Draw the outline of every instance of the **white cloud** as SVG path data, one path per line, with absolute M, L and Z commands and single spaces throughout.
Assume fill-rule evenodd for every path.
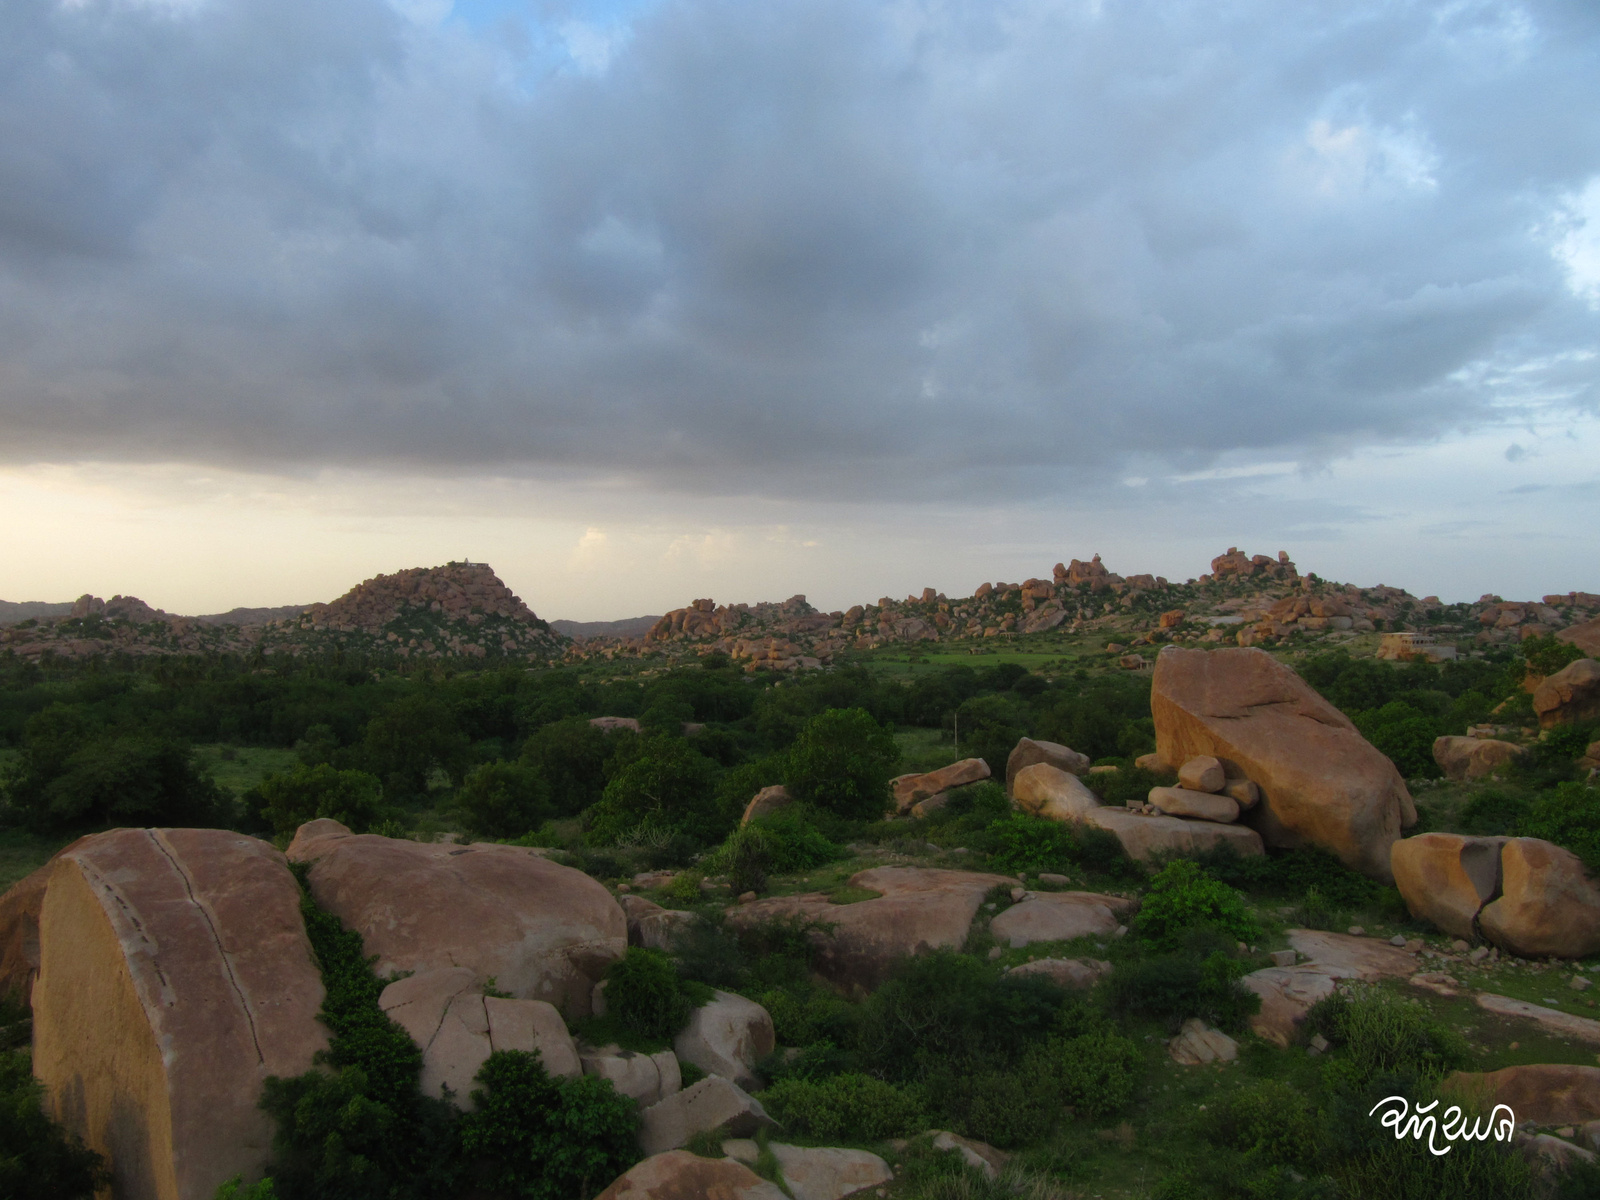
M 1568 285 L 1574 294 L 1588 302 L 1592 308 L 1600 308 L 1600 175 L 1592 176 L 1581 191 L 1567 195 L 1559 207 L 1555 224 L 1560 230 L 1553 247 L 1554 254 L 1565 268 Z

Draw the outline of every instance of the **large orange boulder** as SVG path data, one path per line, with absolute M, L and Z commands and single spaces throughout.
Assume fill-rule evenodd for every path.
M 1033 815 L 1061 822 L 1078 822 L 1091 810 L 1101 808 L 1102 802 L 1076 775 L 1049 763 L 1039 762 L 1020 769 L 1011 781 L 1012 800 L 1016 808 Z
M 1572 852 L 1539 838 L 1508 838 L 1501 851 L 1501 896 L 1481 910 L 1478 921 L 1485 937 L 1498 946 L 1524 957 L 1553 955 L 1566 958 L 1580 958 L 1600 951 L 1600 889 L 1589 879 L 1580 860 Z
M 726 921 L 739 928 L 779 918 L 795 918 L 817 922 L 817 972 L 838 985 L 869 990 L 884 982 L 897 960 L 935 948 L 959 948 L 964 942 L 985 895 L 996 886 L 1016 886 L 1014 877 L 931 868 L 879 867 L 859 872 L 848 881 L 853 888 L 876 891 L 876 898 L 834 905 L 825 892 L 765 899 L 730 910 Z
M 1558 725 L 1579 723 L 1600 718 L 1600 661 L 1586 657 L 1575 661 L 1539 682 L 1533 694 L 1532 705 L 1543 728 L 1550 728 Z
M 23 878 L 0 896 L 0 997 L 15 996 L 26 1002 L 39 966 L 39 921 L 48 879 L 56 858 L 80 844 L 84 839 L 79 839 L 53 856 L 50 861 Z
M 1088 771 L 1090 764 L 1088 756 L 1059 743 L 1022 737 L 1009 755 L 1006 766 L 1006 789 L 1008 797 L 1012 794 L 1015 780 L 1019 772 L 1033 765 L 1043 763 L 1073 775 L 1082 775 Z
M 1600 659 L 1600 617 L 1595 617 L 1580 623 L 1574 624 L 1554 634 L 1557 639 L 1575 645 L 1589 658 Z
M 1396 885 L 1411 914 L 1430 921 L 1439 928 L 1460 938 L 1472 939 L 1476 933 L 1474 924 L 1480 910 L 1500 891 L 1500 851 L 1505 839 L 1497 837 L 1471 837 L 1447 833 L 1428 833 L 1395 841 L 1391 851 L 1391 864 Z
M 1523 753 L 1523 748 L 1517 744 L 1495 739 L 1445 735 L 1436 739 L 1433 746 L 1433 757 L 1447 778 L 1453 781 L 1471 781 L 1485 777 L 1505 768 Z
M 608 965 L 625 953 L 628 933 L 624 912 L 602 884 L 582 872 L 551 862 L 532 849 L 496 844 L 427 844 L 372 835 L 354 835 L 336 822 L 322 819 L 302 827 L 288 851 L 290 860 L 312 863 L 307 882 L 317 903 L 359 934 L 379 976 L 462 967 L 473 970 L 480 985 L 492 977 L 498 989 L 517 998 L 542 1000 L 557 1006 L 570 1021 L 589 1015 L 591 993 Z
M 154 1200 L 207 1200 L 231 1176 L 258 1177 L 269 1155 L 273 1122 L 257 1106 L 265 1078 L 303 1073 L 328 1040 L 316 1017 L 324 994 L 300 913 L 300 890 L 280 853 L 257 839 L 225 831 L 190 829 L 119 829 L 88 838 L 59 855 L 51 867 L 40 915 L 40 963 L 34 991 L 34 1071 L 44 1084 L 53 1115 L 109 1160 L 114 1196 Z
M 1390 847 L 1417 818 L 1410 794 L 1394 764 L 1361 736 L 1349 719 L 1288 668 L 1257 648 L 1234 648 L 1209 651 L 1166 646 L 1157 657 L 1151 696 L 1159 756 L 1166 763 L 1181 763 L 1205 754 L 1221 760 L 1230 777 L 1246 777 L 1258 785 L 1263 799 L 1243 817 L 1271 845 L 1287 848 L 1311 843 L 1325 847 L 1354 869 L 1386 882 L 1391 878 Z

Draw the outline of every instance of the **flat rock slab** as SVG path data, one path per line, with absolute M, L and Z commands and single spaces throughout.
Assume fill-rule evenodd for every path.
M 1183 787 L 1153 787 L 1148 794 L 1148 802 L 1165 814 L 1222 823 L 1232 823 L 1238 820 L 1240 808 L 1236 801 L 1225 795 L 1219 795 Z
M 905 813 L 919 802 L 954 788 L 968 785 L 989 778 L 991 773 L 987 762 L 980 758 L 969 758 L 928 773 L 902 775 L 891 781 L 891 794 L 897 812 Z
M 1265 852 L 1261 836 L 1253 829 L 1243 825 L 1194 820 L 1170 816 L 1145 815 L 1110 806 L 1102 806 L 1084 814 L 1083 823 L 1112 832 L 1132 859 L 1146 862 L 1158 855 L 1195 856 L 1227 845 L 1242 857 L 1262 856 Z
M 736 927 L 747 927 L 780 917 L 799 917 L 832 925 L 832 931 L 814 934 L 818 946 L 817 971 L 832 982 L 847 987 L 873 989 L 887 979 L 896 960 L 937 948 L 960 948 L 985 895 L 995 886 L 1015 887 L 1015 878 L 991 874 L 927 868 L 879 867 L 856 873 L 848 884 L 881 893 L 879 897 L 849 904 L 833 905 L 824 892 L 765 899 L 728 911 L 727 922 Z
M 1077 937 L 1112 934 L 1120 923 L 1119 915 L 1133 907 L 1133 901 L 1118 897 L 1078 891 L 1049 893 L 1030 893 L 1027 898 L 996 916 L 990 926 L 994 938 L 1017 948 L 1038 942 L 1070 940 Z
M 1046 958 L 1012 967 L 1004 974 L 1017 977 L 1040 976 L 1066 990 L 1086 990 L 1112 971 L 1112 965 L 1109 961 L 1093 959 Z
M 1569 1014 L 1532 1003 L 1490 993 L 1480 993 L 1475 1000 L 1480 1008 L 1499 1015 L 1528 1019 L 1559 1035 L 1600 1045 L 1600 1021 Z
M 572 1020 L 588 1015 L 594 985 L 627 947 L 627 924 L 623 911 L 605 887 L 591 877 L 519 847 L 479 843 L 466 846 L 421 843 L 372 835 L 352 835 L 335 821 L 319 820 L 301 828 L 287 853 L 291 861 L 310 862 L 309 886 L 318 903 L 360 936 L 379 976 L 463 967 L 474 970 L 480 984 L 494 977 L 497 988 L 517 998 L 549 1001 Z
M 267 843 L 233 832 L 197 829 L 119 829 L 85 838 L 52 862 L 39 918 L 40 964 L 34 991 L 34 1071 L 44 1085 L 51 1114 L 110 1161 L 113 1195 L 164 1200 L 208 1199 L 231 1175 L 259 1176 L 272 1150 L 273 1121 L 257 1107 L 266 1077 L 299 1075 L 327 1045 L 327 1029 L 315 1018 L 325 994 L 300 915 L 300 889 L 281 854 Z
M 1231 774 L 1255 781 L 1263 800 L 1250 811 L 1249 821 L 1270 844 L 1287 848 L 1309 843 L 1326 847 L 1351 867 L 1387 883 L 1390 879 L 1390 847 L 1417 818 L 1406 785 L 1391 761 L 1363 738 L 1350 720 L 1288 667 L 1257 648 L 1238 648 L 1209 651 L 1168 646 L 1157 655 L 1151 697 L 1158 753 L 1165 762 L 1182 764 L 1197 756 L 1215 756 Z
M 703 1158 L 685 1150 L 672 1150 L 654 1155 L 637 1164 L 609 1185 L 595 1200 L 789 1200 L 780 1188 L 756 1175 L 750 1168 L 732 1159 Z
M 957 1151 L 968 1166 L 978 1170 L 991 1180 L 996 1179 L 1005 1168 L 1011 1156 L 987 1143 L 967 1138 L 949 1131 L 936 1131 L 931 1144 L 935 1151 Z
M 1512 1108 L 1518 1122 L 1530 1121 L 1539 1125 L 1578 1125 L 1600 1119 L 1600 1067 L 1563 1064 L 1534 1064 L 1508 1067 L 1494 1072 L 1481 1073 L 1455 1072 L 1446 1079 L 1445 1086 L 1451 1090 L 1485 1100 L 1488 1106 L 1505 1103 Z
M 1408 978 L 1417 972 L 1417 957 L 1409 951 L 1375 939 L 1317 930 L 1294 929 L 1288 932 L 1289 945 L 1320 971 L 1335 978 L 1370 980 L 1388 977 Z
M 1315 966 L 1289 966 L 1260 969 L 1245 976 L 1240 982 L 1261 998 L 1261 1008 L 1249 1019 L 1252 1032 L 1280 1047 L 1287 1048 L 1294 1040 L 1307 1013 L 1316 1003 L 1332 994 L 1335 989 L 1335 976 Z

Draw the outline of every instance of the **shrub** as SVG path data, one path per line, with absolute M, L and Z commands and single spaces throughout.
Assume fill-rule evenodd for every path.
M 1245 966 L 1222 949 L 1204 953 L 1204 945 L 1142 959 L 1126 960 L 1116 965 L 1108 982 L 1109 993 L 1117 1009 L 1165 1019 L 1174 1027 L 1184 1019 L 1197 1016 L 1220 1028 L 1238 1032 L 1249 1015 L 1259 1010 L 1260 998 L 1238 982 Z
M 459 777 L 470 744 L 447 704 L 427 694 L 410 694 L 386 706 L 366 726 L 362 748 L 363 763 L 380 777 L 391 800 L 425 795 L 433 772 L 440 769 L 453 779 Z
M 649 1042 L 668 1041 L 683 1027 L 694 1004 L 670 957 L 660 951 L 641 947 L 631 947 L 606 972 L 606 1017 L 640 1040 Z
M 534 769 L 513 762 L 495 761 L 478 766 L 468 773 L 456 797 L 455 806 L 470 829 L 491 838 L 509 838 L 518 836 L 537 827 L 555 813 L 549 799 L 549 788 L 543 777 Z
M 1565 782 L 1537 796 L 1532 803 L 1528 814 L 1517 829 L 1520 835 L 1548 840 L 1569 849 L 1581 859 L 1590 873 L 1600 875 L 1600 789 L 1575 782 Z
M 952 1064 L 931 1074 L 924 1084 L 930 1106 L 947 1123 L 964 1135 L 1004 1148 L 1039 1140 L 1048 1134 L 1061 1114 L 1061 1103 L 1052 1078 L 1032 1071 L 964 1070 Z
M 1558 639 L 1553 633 L 1528 638 L 1521 642 L 1518 648 L 1529 673 L 1542 677 L 1557 673 L 1572 662 L 1584 657 L 1584 652 L 1577 645 Z
M 1449 1071 L 1466 1066 L 1470 1057 L 1466 1040 L 1420 1008 L 1390 993 L 1371 988 L 1351 988 L 1327 997 L 1311 1008 L 1306 1020 L 1307 1032 L 1319 1032 L 1343 1052 L 1339 1061 L 1328 1065 L 1345 1085 L 1361 1088 L 1380 1076 L 1397 1076 L 1436 1080 Z
M 100 1155 L 85 1147 L 78 1135 L 67 1132 L 48 1117 L 42 1107 L 43 1088 L 32 1075 L 29 1055 L 25 1052 L 0 1053 L 0 1196 L 22 1200 L 91 1200 L 97 1190 L 111 1182 Z
M 882 816 L 889 802 L 888 782 L 901 756 L 892 735 L 863 708 L 828 709 L 806 722 L 789 753 L 787 786 L 795 798 L 849 819 L 876 820 Z
M 714 763 L 693 749 L 685 739 L 653 735 L 640 743 L 638 755 L 617 773 L 605 787 L 603 799 L 584 814 L 584 826 L 591 839 L 599 844 L 610 844 L 646 826 L 666 833 L 681 832 L 704 842 L 715 840 L 723 834 L 723 825 L 715 807 L 712 787 L 717 769 Z
M 1177 778 L 1171 773 L 1156 773 L 1134 766 L 1124 766 L 1115 771 L 1095 773 L 1087 776 L 1083 782 L 1107 805 L 1122 806 L 1131 800 L 1145 801 L 1152 787 L 1173 785 Z
M 322 818 L 335 819 L 357 833 L 365 833 L 382 818 L 381 785 L 375 776 L 358 770 L 337 770 L 326 762 L 310 767 L 301 764 L 286 774 L 270 774 L 245 796 L 246 803 L 254 806 L 278 835 L 289 834 L 307 821 Z
M 1078 836 L 1070 825 L 1022 813 L 1016 813 L 991 825 L 989 829 L 992 862 L 1001 870 L 1011 874 L 1069 871 L 1079 861 L 1081 849 Z
M 1463 833 L 1480 836 L 1513 836 L 1529 815 L 1530 807 L 1529 801 L 1523 797 L 1490 788 L 1478 792 L 1460 809 L 1459 823 Z
M 1292 897 L 1302 896 L 1311 887 L 1330 903 L 1345 907 L 1357 907 L 1373 902 L 1381 890 L 1377 884 L 1343 864 L 1334 854 L 1320 847 L 1308 846 L 1286 851 L 1269 851 L 1267 855 L 1244 857 L 1231 846 L 1224 845 L 1198 856 L 1196 861 L 1203 871 L 1234 888 Z
M 758 1096 L 765 1108 L 785 1126 L 824 1140 L 874 1141 L 909 1134 L 920 1127 L 925 1115 L 920 1097 L 913 1091 L 862 1074 L 847 1073 L 819 1079 L 791 1078 L 780 1080 Z
M 1257 925 L 1238 892 L 1213 878 L 1190 860 L 1179 859 L 1171 862 L 1156 875 L 1131 926 L 1132 931 L 1144 940 L 1168 949 L 1175 947 L 1189 929 L 1207 926 L 1223 931 L 1235 939 L 1248 942 L 1258 934 Z
M 1302 1091 L 1280 1080 L 1263 1080 L 1240 1089 L 1211 1106 L 1202 1127 L 1209 1140 L 1228 1147 L 1265 1165 L 1309 1168 L 1319 1157 L 1321 1132 L 1318 1116 Z
M 633 1100 L 617 1094 L 610 1081 L 587 1075 L 571 1079 L 551 1079 L 537 1052 L 496 1051 L 488 1057 L 476 1078 L 483 1088 L 473 1092 L 474 1109 L 460 1119 L 461 1148 L 466 1155 L 486 1160 L 476 1172 L 482 1185 L 505 1194 L 537 1200 L 570 1200 L 592 1196 L 640 1158 L 634 1140 L 638 1124 L 637 1108 Z
M 1143 1056 L 1137 1042 L 1106 1030 L 1071 1037 L 1051 1039 L 1047 1052 L 1049 1065 L 1062 1101 L 1082 1117 L 1097 1120 L 1122 1112 L 1130 1103 L 1137 1084 Z
M 1357 713 L 1352 720 L 1362 735 L 1391 760 L 1405 778 L 1439 778 L 1442 772 L 1431 751 L 1436 737 L 1449 731 L 1445 720 L 1421 711 L 1406 699 L 1395 699 L 1374 710 Z
M 563 818 L 576 815 L 601 800 L 606 783 L 608 765 L 621 745 L 635 741 L 638 736 L 626 730 L 609 733 L 592 725 L 585 718 L 570 718 L 545 725 L 534 732 L 523 745 L 520 762 L 545 780 L 549 789 L 548 799 L 555 813 Z

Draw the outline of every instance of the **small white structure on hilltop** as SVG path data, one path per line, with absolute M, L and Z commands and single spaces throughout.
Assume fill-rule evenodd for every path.
M 1414 632 L 1383 633 L 1376 658 L 1396 661 L 1421 660 L 1436 662 L 1452 660 L 1458 656 L 1455 645 L 1439 645 L 1430 634 Z

